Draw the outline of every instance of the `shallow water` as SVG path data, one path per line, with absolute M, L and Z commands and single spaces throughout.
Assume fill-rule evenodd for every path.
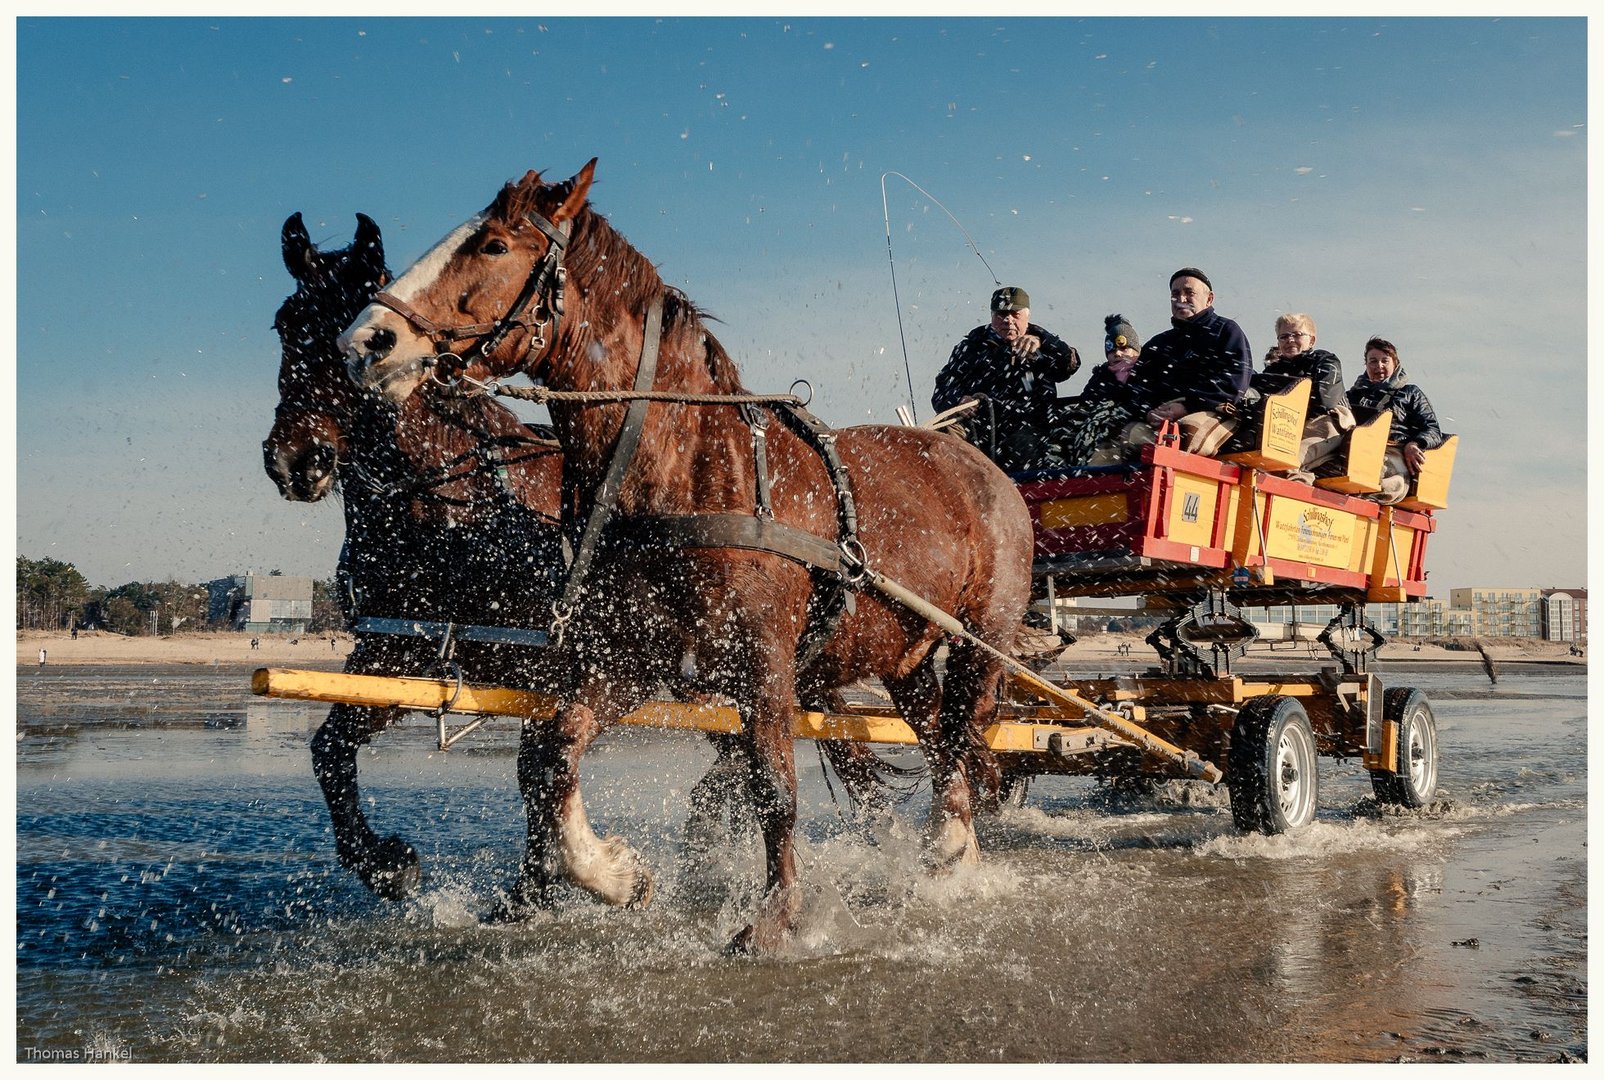
M 246 672 L 226 669 L 19 668 L 17 760 L 17 1060 L 250 1061 L 1542 1061 L 1586 1059 L 1586 683 L 1576 670 L 1507 666 L 1494 688 L 1471 667 L 1387 675 L 1431 694 L 1442 743 L 1440 803 L 1424 814 L 1378 814 L 1358 765 L 1321 759 L 1321 808 L 1315 825 L 1289 838 L 1237 835 L 1224 798 L 1198 785 L 1172 785 L 1153 799 L 1118 801 L 1089 779 L 1038 779 L 1026 804 L 982 826 L 983 864 L 937 880 L 919 871 L 918 841 L 929 792 L 917 789 L 872 844 L 843 826 L 814 753 L 801 746 L 804 919 L 793 950 L 776 960 L 725 959 L 719 950 L 756 904 L 756 838 L 735 841 L 698 873 L 677 865 L 688 792 L 712 755 L 699 737 L 625 730 L 610 734 L 586 760 L 586 799 L 596 831 L 627 835 L 658 874 L 658 893 L 646 911 L 611 911 L 579 897 L 514 927 L 481 923 L 514 873 L 523 837 L 510 720 L 441 754 L 421 717 L 383 734 L 360 758 L 367 811 L 379 831 L 401 833 L 419 849 L 427 878 L 417 896 L 399 905 L 374 899 L 338 864 L 306 747 L 323 707 L 249 698 Z

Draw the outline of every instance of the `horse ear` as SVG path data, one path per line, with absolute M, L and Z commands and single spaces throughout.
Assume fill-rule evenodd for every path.
M 568 191 L 562 202 L 551 215 L 551 221 L 556 222 L 573 219 L 586 202 L 593 180 L 597 159 L 593 157 L 578 173 L 563 185 Z
M 315 251 L 300 212 L 295 212 L 285 221 L 281 234 L 281 248 L 286 270 L 299 282 L 316 269 Z
M 358 212 L 356 216 L 358 223 L 354 241 L 354 246 L 364 264 L 382 268 L 385 262 L 382 235 L 379 227 L 368 215 Z

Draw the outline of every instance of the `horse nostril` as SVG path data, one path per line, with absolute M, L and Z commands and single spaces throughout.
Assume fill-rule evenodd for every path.
M 366 344 L 366 349 L 371 359 L 383 359 L 395 348 L 397 341 L 396 334 L 391 329 L 381 327 L 374 329 L 370 335 Z

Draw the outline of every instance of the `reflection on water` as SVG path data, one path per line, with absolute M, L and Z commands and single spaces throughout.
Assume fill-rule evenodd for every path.
M 1224 799 L 1196 785 L 1171 785 L 1152 799 L 1115 801 L 1089 780 L 1038 780 L 1028 804 L 982 826 L 983 865 L 937 880 L 920 872 L 918 843 L 927 792 L 917 792 L 871 844 L 843 827 L 814 755 L 801 751 L 803 926 L 791 955 L 772 961 L 725 960 L 718 950 L 754 905 L 759 854 L 753 837 L 736 839 L 704 868 L 680 866 L 678 835 L 690 787 L 712 755 L 695 736 L 615 732 L 587 759 L 586 790 L 596 828 L 629 836 L 658 872 L 659 893 L 648 911 L 610 911 L 577 897 L 516 927 L 480 923 L 515 870 L 522 830 L 509 723 L 440 754 L 422 718 L 385 734 L 361 758 L 365 798 L 377 829 L 402 833 L 420 850 L 427 876 L 419 896 L 399 905 L 374 900 L 338 865 L 305 747 L 322 708 L 249 699 L 239 673 L 75 673 L 63 667 L 35 687 L 19 672 L 17 879 L 18 1061 L 72 1053 L 138 1061 L 581 1060 L 1233 1061 L 1544 1060 L 1586 1056 L 1585 680 L 1578 674 L 1503 672 L 1497 688 L 1448 671 L 1408 676 L 1435 699 L 1443 747 L 1442 804 L 1423 814 L 1379 814 L 1358 766 L 1324 759 L 1319 819 L 1292 838 L 1237 835 Z

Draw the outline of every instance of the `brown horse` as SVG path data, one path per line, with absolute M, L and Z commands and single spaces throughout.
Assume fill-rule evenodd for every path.
M 936 675 L 936 652 L 945 635 L 933 623 L 872 591 L 849 593 L 820 647 L 801 647 L 822 621 L 816 597 L 851 580 L 822 555 L 808 559 L 686 537 L 675 526 L 710 513 L 737 527 L 745 517 L 769 518 L 802 548 L 859 545 L 866 564 L 959 618 L 978 638 L 1006 651 L 1028 601 L 1032 535 L 1028 513 L 1013 483 L 978 451 L 954 437 L 915 428 L 858 426 L 819 440 L 823 456 L 785 423 L 768 423 L 761 440 L 739 406 L 656 400 L 645 409 L 635 456 L 620 479 L 611 465 L 614 446 L 631 439 L 622 402 L 563 398 L 549 403 L 582 517 L 611 502 L 614 522 L 567 631 L 576 657 L 575 688 L 551 725 L 526 725 L 518 769 L 530 827 L 515 898 L 539 903 L 556 882 L 567 880 L 616 905 L 645 902 L 651 875 L 622 838 L 598 839 L 588 825 L 578 786 L 578 762 L 598 733 L 638 704 L 651 683 L 643 646 L 657 640 L 691 640 L 697 684 L 738 703 L 749 766 L 744 780 L 765 836 L 768 892 L 753 922 L 730 943 L 735 950 L 774 949 L 793 928 L 799 905 L 793 844 L 797 785 L 791 728 L 795 703 L 816 704 L 837 688 L 869 676 L 881 678 L 919 739 L 934 785 L 926 859 L 936 868 L 979 856 L 971 818 L 974 784 L 995 793 L 996 767 L 976 736 L 996 714 L 1002 664 L 967 640 L 952 641 L 943 685 Z M 656 348 L 655 390 L 743 395 L 737 370 L 694 306 L 588 204 L 594 160 L 570 181 L 548 186 L 532 171 L 437 245 L 358 318 L 342 337 L 353 377 L 395 401 L 406 401 L 432 370 L 479 360 L 497 375 L 519 369 L 561 391 L 629 390 Z M 832 444 L 850 479 L 857 536 L 845 537 L 850 505 L 827 463 Z M 443 355 L 458 341 L 473 342 L 471 352 Z
M 285 222 L 280 238 L 285 263 L 298 285 L 274 320 L 281 341 L 280 400 L 264 450 L 265 468 L 287 500 L 317 501 L 338 488 L 343 493 L 346 533 L 338 575 L 347 621 L 365 616 L 504 626 L 544 619 L 551 600 L 550 573 L 562 564 L 557 527 L 562 457 L 556 447 L 486 396 L 457 396 L 436 384 L 397 407 L 360 391 L 348 378 L 335 339 L 388 279 L 380 230 L 362 214 L 350 247 L 320 252 L 296 213 Z M 328 806 L 340 860 L 374 890 L 390 898 L 402 896 L 419 880 L 417 853 L 396 835 L 380 840 L 368 826 L 358 798 L 356 755 L 359 746 L 404 714 L 398 709 L 337 705 L 312 742 L 314 767 Z M 820 748 L 843 784 L 852 810 L 866 820 L 887 808 L 884 779 L 899 772 L 862 745 L 826 741 Z M 455 656 L 464 676 L 474 681 L 542 685 L 561 674 L 546 667 L 538 677 L 530 649 L 463 641 Z M 361 633 L 345 670 L 358 673 L 418 674 L 436 667 L 433 642 Z M 736 811 L 720 781 L 739 765 L 733 740 L 719 738 L 714 766 L 694 790 L 686 843 L 694 850 L 715 842 L 717 818 Z

